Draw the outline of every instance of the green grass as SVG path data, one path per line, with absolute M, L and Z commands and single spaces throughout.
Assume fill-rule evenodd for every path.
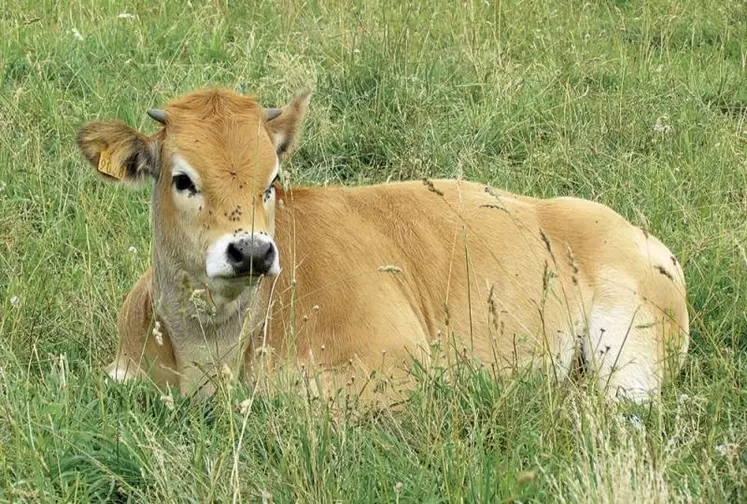
M 583 1 L 414 2 L 408 7 L 393 1 L 178 2 L 22 1 L 0 3 L 0 353 L 0 501 L 114 501 L 486 502 L 513 499 L 522 502 L 735 502 L 747 500 L 747 18 L 744 1 Z M 147 132 L 155 129 L 144 110 L 195 88 L 216 85 L 257 93 L 266 105 L 280 104 L 303 86 L 316 89 L 303 141 L 286 167 L 297 183 L 363 183 L 393 179 L 459 175 L 516 192 L 540 196 L 575 195 L 603 202 L 661 238 L 683 262 L 689 289 L 693 343 L 684 369 L 658 407 L 611 409 L 583 390 L 556 388 L 541 376 L 499 381 L 467 369 L 449 386 L 438 376 L 422 377 L 420 389 L 402 411 L 333 418 L 322 405 L 284 393 L 255 397 L 243 414 L 239 405 L 253 393 L 236 388 L 207 407 L 176 398 L 173 410 L 149 386 L 105 384 L 101 370 L 116 350 L 115 317 L 126 292 L 147 265 L 150 251 L 147 191 L 133 192 L 102 184 L 77 153 L 73 138 L 80 124 L 94 118 L 121 118 Z

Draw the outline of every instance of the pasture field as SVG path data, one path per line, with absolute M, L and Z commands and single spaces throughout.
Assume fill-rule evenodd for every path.
M 538 0 L 401 2 L 388 0 L 153 2 L 1 0 L 0 15 L 0 501 L 27 502 L 563 502 L 746 502 L 747 494 L 747 3 L 736 0 L 550 2 Z M 603 202 L 662 239 L 683 263 L 689 290 L 692 342 L 684 369 L 657 406 L 607 405 L 592 391 L 570 384 L 555 386 L 542 375 L 494 380 L 488 372 L 464 365 L 448 384 L 438 375 L 420 377 L 419 388 L 401 410 L 332 416 L 320 403 L 279 391 L 269 396 L 240 388 L 222 390 L 212 405 L 197 405 L 178 397 L 166 398 L 146 384 L 111 385 L 101 371 L 116 351 L 115 318 L 125 294 L 150 261 L 149 193 L 103 184 L 78 153 L 74 139 L 78 127 L 92 118 L 120 118 L 148 133 L 157 128 L 144 112 L 182 93 L 204 86 L 224 86 L 257 94 L 264 105 L 278 105 L 304 86 L 315 90 L 302 142 L 284 166 L 294 184 L 358 184 L 395 179 L 461 176 L 515 192 L 540 196 L 573 195 Z

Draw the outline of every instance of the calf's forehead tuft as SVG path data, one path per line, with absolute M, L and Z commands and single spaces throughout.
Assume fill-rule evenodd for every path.
M 174 116 L 175 120 L 191 118 L 203 120 L 234 118 L 238 120 L 256 117 L 262 110 L 257 101 L 252 97 L 241 95 L 228 90 L 203 90 L 185 95 L 170 102 L 165 106 L 170 116 Z

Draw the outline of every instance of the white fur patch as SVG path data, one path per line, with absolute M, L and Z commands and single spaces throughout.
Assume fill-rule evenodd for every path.
M 196 170 L 177 154 L 174 154 L 172 162 L 172 179 L 179 175 L 184 175 L 188 176 L 194 185 L 197 191 L 196 193 L 191 193 L 187 191 L 179 191 L 172 185 L 172 189 L 175 205 L 183 212 L 190 214 L 197 214 L 204 205 L 204 197 L 201 192 L 201 179 Z
M 605 303 L 592 309 L 590 317 L 588 338 L 584 346 L 586 360 L 590 365 L 590 371 L 596 373 L 600 387 L 605 388 L 607 395 L 613 398 L 623 396 L 639 401 L 645 400 L 652 393 L 657 392 L 660 384 L 658 369 L 656 325 L 645 306 L 637 306 L 635 296 L 619 296 L 618 303 L 611 305 Z
M 201 188 L 201 179 L 198 172 L 185 160 L 179 154 L 174 154 L 172 158 L 172 177 L 181 174 L 188 175 L 198 190 L 198 192 Z
M 275 168 L 268 180 L 266 185 L 269 186 L 275 179 L 279 174 L 280 170 L 280 162 L 276 155 L 276 159 Z
M 132 379 L 136 378 L 136 374 L 130 369 L 134 366 L 120 363 L 119 361 L 115 361 L 107 367 L 106 371 L 108 375 L 113 381 L 118 382 L 125 382 Z

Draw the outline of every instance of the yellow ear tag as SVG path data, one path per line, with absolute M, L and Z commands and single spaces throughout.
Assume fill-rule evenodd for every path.
M 114 166 L 112 163 L 111 155 L 108 149 L 104 149 L 100 154 L 97 170 L 101 173 L 122 181 L 123 181 L 126 169 L 124 165 L 120 165 Z

